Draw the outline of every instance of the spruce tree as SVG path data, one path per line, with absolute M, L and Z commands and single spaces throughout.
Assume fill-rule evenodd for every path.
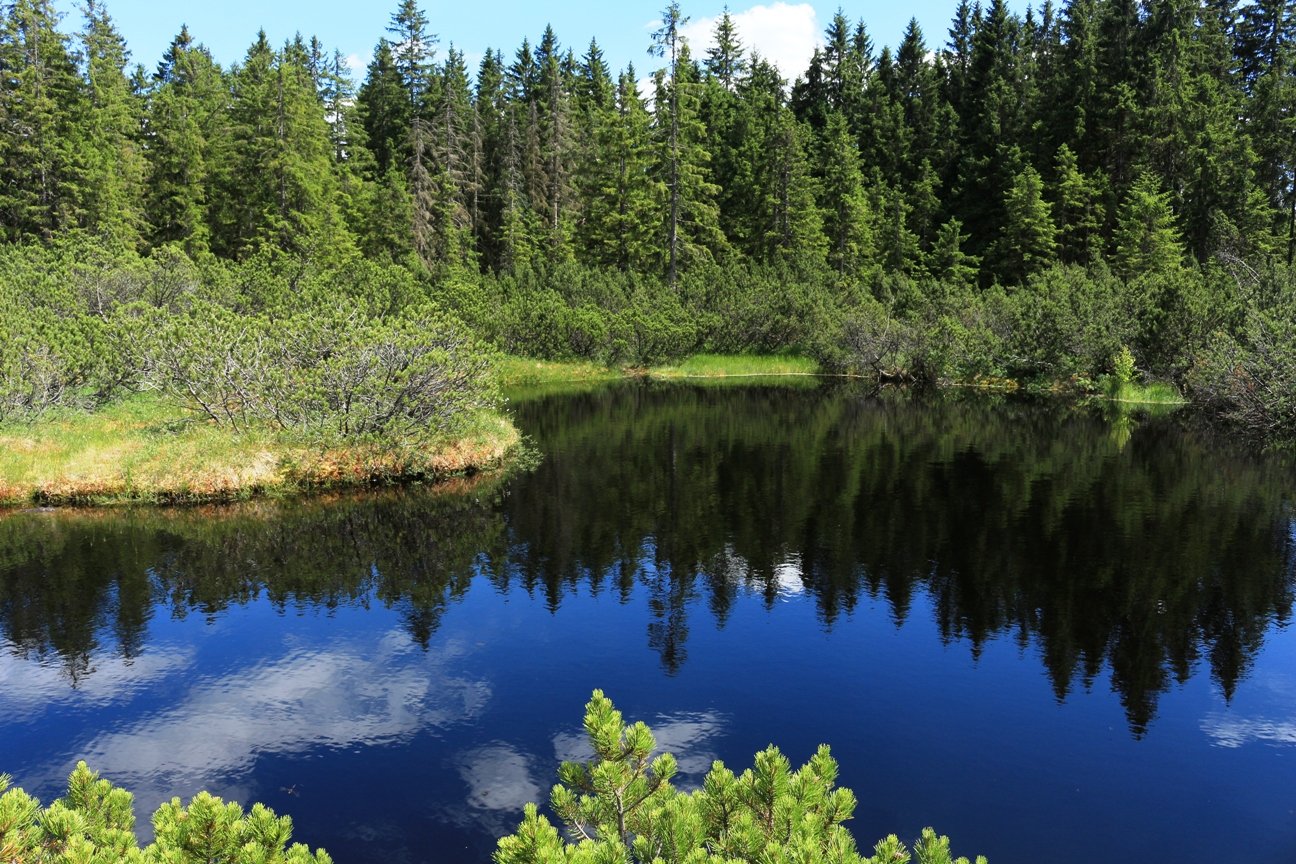
M 1018 24 L 1008 11 L 1005 0 L 993 0 L 973 33 L 971 54 L 960 110 L 960 159 L 956 183 L 957 194 L 955 210 L 971 236 L 970 243 L 973 253 L 979 255 L 992 246 L 1005 223 L 1004 205 L 1015 178 L 1022 168 L 1021 152 L 1017 146 L 1022 125 L 1020 96 L 1015 81 L 1013 46 Z
M 864 186 L 858 151 L 845 118 L 842 114 L 835 112 L 828 116 L 827 124 L 820 149 L 819 162 L 823 169 L 820 200 L 827 243 L 828 263 L 843 277 L 855 277 L 871 262 L 874 254 L 873 226 L 869 202 Z
M 547 27 L 537 52 L 539 71 L 538 128 L 544 179 L 541 202 L 537 202 L 537 209 L 543 212 L 548 231 L 549 246 L 552 253 L 559 256 L 565 251 L 569 229 L 567 208 L 570 202 L 570 159 L 575 146 L 572 134 L 570 88 L 560 55 L 557 37 L 551 27 Z
M 85 7 L 86 25 L 82 35 L 88 102 L 83 131 L 82 171 L 84 183 L 81 220 L 87 228 L 125 247 L 138 247 L 142 242 L 145 225 L 144 190 L 147 167 L 140 138 L 142 130 L 142 104 L 126 75 L 129 56 L 125 43 L 104 7 L 95 0 L 89 0 Z
M 935 242 L 927 258 L 929 273 L 944 286 L 956 289 L 967 289 L 976 284 L 980 260 L 965 253 L 962 249 L 968 237 L 963 233 L 961 224 L 957 218 L 951 218 L 939 228 Z
M 1258 158 L 1257 173 L 1261 189 L 1268 198 L 1281 234 L 1286 237 L 1286 260 L 1290 266 L 1296 255 L 1296 7 L 1288 0 L 1258 0 L 1241 8 L 1236 43 L 1242 89 L 1247 98 L 1245 123 Z
M 230 153 L 228 98 L 225 76 L 204 47 L 194 42 L 187 28 L 183 28 L 170 45 L 154 76 L 154 85 L 146 101 L 146 140 L 149 172 L 145 212 L 151 223 L 150 242 L 154 245 L 179 244 L 191 257 L 208 248 L 211 235 L 211 200 L 218 176 Z
M 745 50 L 727 5 L 716 25 L 713 36 L 714 43 L 708 51 L 704 66 L 709 77 L 713 78 L 725 89 L 732 92 L 745 76 L 748 64 Z
M 1055 259 L 1057 248 L 1056 238 L 1057 230 L 1052 219 L 1052 208 L 1043 196 L 1043 181 L 1034 168 L 1028 166 L 1014 178 L 1012 186 L 1006 195 L 1005 206 L 1006 221 L 995 251 L 997 273 L 1009 284 L 1020 284 L 1030 275 L 1045 267 Z
M 438 83 L 434 62 L 437 37 L 430 30 L 428 19 L 415 0 L 402 0 L 387 29 L 393 36 L 392 55 L 408 107 L 407 156 L 406 173 L 411 205 L 411 233 L 414 250 L 425 267 L 438 266 L 438 256 L 446 251 L 440 241 L 444 236 L 444 190 L 435 161 L 435 134 L 432 126 Z
M 1059 258 L 1066 263 L 1089 264 L 1100 259 L 1102 252 L 1102 228 L 1105 222 L 1101 189 L 1079 169 L 1077 158 L 1068 145 L 1064 144 L 1058 150 L 1055 168 L 1056 173 L 1054 207 L 1058 225 Z
M 666 211 L 664 215 L 664 252 L 666 277 L 671 288 L 676 286 L 680 268 L 695 260 L 710 260 L 726 246 L 715 201 L 718 189 L 710 179 L 709 168 L 710 155 L 704 147 L 705 131 L 699 117 L 700 83 L 697 70 L 680 31 L 688 19 L 683 15 L 677 2 L 672 2 L 662 13 L 661 28 L 653 34 L 652 53 L 667 60 L 667 66 L 655 75 L 654 126 L 657 143 L 656 174 L 666 191 Z
M 76 224 L 81 216 L 81 201 L 87 194 L 81 161 L 87 95 L 78 74 L 67 37 L 58 28 L 59 16 L 51 0 L 14 0 L 6 9 L 0 30 L 0 141 L 0 227 L 9 241 L 35 237 L 48 239 Z
M 403 168 L 407 159 L 412 111 L 390 43 L 385 39 L 381 39 L 375 49 L 374 56 L 368 67 L 366 78 L 357 95 L 357 112 L 373 157 L 376 177 L 383 177 L 393 165 Z
M 734 139 L 739 145 L 733 158 L 740 168 L 730 182 L 726 220 L 731 227 L 728 233 L 737 246 L 755 259 L 768 262 L 799 257 L 822 260 L 825 244 L 804 142 L 809 136 L 784 102 L 784 82 L 774 66 L 753 55 L 750 72 L 739 88 Z
M 633 66 L 619 77 L 615 103 L 601 110 L 595 123 L 594 148 L 603 155 L 587 167 L 578 180 L 583 203 L 583 217 L 578 224 L 577 235 L 585 260 L 594 265 L 614 268 L 622 272 L 634 271 L 647 272 L 657 258 L 660 240 L 659 219 L 664 190 L 651 176 L 653 153 L 649 114 L 638 92 Z
M 439 76 L 438 98 L 433 119 L 434 157 L 437 168 L 436 193 L 435 257 L 449 266 L 466 267 L 473 262 L 473 215 L 479 206 L 480 182 L 482 177 L 480 131 L 472 103 L 471 86 L 462 54 L 451 45 Z
M 1169 194 L 1162 191 L 1159 179 L 1153 173 L 1145 172 L 1137 180 L 1127 194 L 1120 208 L 1115 235 L 1116 256 L 1115 260 L 1117 271 L 1126 278 L 1175 270 L 1181 267 L 1184 253 Z

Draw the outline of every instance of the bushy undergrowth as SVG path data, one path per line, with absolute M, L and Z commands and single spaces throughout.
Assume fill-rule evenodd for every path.
M 1196 354 L 1196 361 L 1187 378 L 1190 394 L 1257 436 L 1289 443 L 1296 442 L 1296 270 L 1252 273 L 1243 283 L 1248 292 L 1249 301 L 1244 308 L 1241 325 L 1234 329 L 1216 331 L 1206 346 Z
M 29 419 L 55 408 L 91 409 L 130 390 L 155 389 L 206 419 L 237 432 L 269 427 L 324 446 L 360 443 L 387 447 L 418 446 L 460 431 L 483 410 L 499 404 L 491 368 L 495 354 L 405 269 L 356 260 L 328 270 L 261 258 L 238 264 L 191 260 L 178 251 L 164 250 L 146 259 L 127 252 L 110 253 L 84 238 L 71 238 L 48 248 L 6 247 L 0 254 L 0 326 L 9 337 L 0 344 L 0 419 Z
M 278 317 L 262 314 L 239 314 L 211 302 L 196 302 L 181 313 L 152 309 L 126 309 L 118 323 L 120 331 L 137 335 L 132 347 L 147 378 L 164 393 L 219 424 L 241 431 L 265 425 L 326 443 L 336 441 L 372 441 L 415 444 L 457 432 L 476 413 L 495 404 L 490 352 L 459 322 L 430 305 L 412 306 L 386 319 L 373 318 L 355 304 L 342 300 L 316 309 Z
M 685 792 L 673 786 L 679 768 L 672 753 L 657 753 L 656 739 L 643 722 L 628 724 L 603 693 L 596 690 L 586 708 L 584 723 L 590 757 L 587 761 L 562 763 L 549 803 L 565 829 L 562 835 L 534 804 L 528 804 L 517 832 L 500 840 L 494 859 L 497 864 L 538 864 L 561 861 L 573 864 L 649 864 L 666 860 L 694 864 L 795 864 L 800 861 L 827 864 L 904 864 L 915 857 L 919 864 L 968 864 L 968 859 L 953 857 L 949 840 L 926 828 L 912 852 L 893 834 L 876 844 L 872 855 L 862 854 L 844 823 L 852 818 L 857 802 L 854 793 L 837 785 L 838 765 L 824 745 L 802 767 L 794 769 L 788 759 L 773 745 L 755 756 L 754 765 L 739 775 L 717 760 L 697 791 Z
M 698 265 L 673 288 L 648 277 L 563 263 L 526 266 L 507 276 L 455 270 L 438 276 L 354 257 L 326 266 L 265 254 L 240 262 L 193 260 L 167 247 L 141 258 L 74 235 L 50 246 L 9 246 L 0 251 L 0 324 L 9 336 L 0 346 L 0 420 L 35 416 L 53 407 L 92 408 L 126 390 L 157 388 L 218 423 L 237 429 L 258 423 L 320 440 L 398 440 L 443 434 L 495 397 L 488 373 L 492 353 L 623 366 L 661 366 L 696 353 L 799 353 L 814 358 L 823 369 L 914 383 L 1013 381 L 1105 393 L 1103 381 L 1123 375 L 1125 384 L 1186 388 L 1195 399 L 1265 435 L 1296 436 L 1291 382 L 1292 270 L 1238 273 L 1221 265 L 1172 268 L 1124 279 L 1103 267 L 1049 266 L 1010 288 L 874 273 L 863 282 L 845 281 L 823 268 L 736 263 Z M 1113 365 L 1124 351 L 1134 362 L 1123 372 Z
M 331 864 L 332 859 L 323 851 L 313 852 L 301 844 L 291 844 L 292 821 L 257 803 L 246 813 L 240 806 L 201 792 L 187 806 L 177 799 L 162 805 L 152 818 L 155 842 L 140 848 L 134 829 L 133 795 L 100 778 L 80 762 L 69 778 L 67 795 L 47 807 L 20 789 L 9 789 L 9 777 L 0 774 L 0 861 L 27 864 L 207 864 L 220 861 L 229 864 Z

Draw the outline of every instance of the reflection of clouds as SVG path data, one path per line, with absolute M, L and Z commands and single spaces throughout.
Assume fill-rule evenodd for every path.
M 542 788 L 532 777 L 531 759 L 512 746 L 502 742 L 496 742 L 462 754 L 458 761 L 459 773 L 469 788 L 468 805 L 476 809 L 506 812 L 515 817 L 527 803 L 542 802 Z
M 717 757 L 713 748 L 713 740 L 724 731 L 724 717 L 716 712 L 665 714 L 648 723 L 657 741 L 656 753 L 669 752 L 675 756 L 683 779 L 682 786 L 698 785 Z M 582 732 L 562 732 L 554 736 L 555 757 L 560 761 L 583 761 L 591 758 L 592 754 L 586 734 Z
M 93 674 L 83 675 L 74 687 L 62 666 L 23 659 L 13 651 L 8 643 L 0 643 L 0 715 L 13 716 L 28 714 L 58 703 L 74 703 L 78 706 L 100 707 L 127 701 L 139 691 L 174 673 L 182 672 L 192 666 L 193 649 L 180 646 L 156 646 L 136 658 L 100 657 L 93 662 Z
M 1213 741 L 1216 746 L 1231 748 L 1238 748 L 1248 743 L 1259 742 L 1288 745 L 1296 745 L 1296 721 L 1278 721 L 1261 718 L 1257 719 L 1237 718 L 1219 714 L 1211 714 L 1202 722 L 1202 729 Z
M 529 803 L 545 804 L 548 799 L 548 787 L 542 788 L 535 759 L 507 743 L 498 741 L 462 753 L 455 761 L 455 765 L 468 790 L 466 802 L 436 802 L 434 808 L 443 821 L 500 836 L 516 831 L 525 805 Z
M 734 585 L 744 585 L 750 590 L 759 590 L 762 594 L 771 587 L 779 598 L 789 599 L 805 593 L 802 555 L 796 552 L 789 553 L 781 563 L 775 565 L 771 574 L 772 580 L 761 577 L 757 578 L 750 563 L 730 545 L 726 545 L 711 561 L 709 567 L 712 572 L 722 575 L 727 583 Z
M 800 553 L 792 553 L 786 561 L 776 567 L 774 575 L 779 595 L 785 597 L 795 596 L 804 593 L 805 589 L 803 578 L 802 561 Z
M 488 684 L 453 676 L 445 670 L 463 651 L 452 648 L 438 654 L 425 654 L 394 630 L 375 644 L 367 640 L 335 641 L 318 650 L 299 650 L 223 678 L 203 680 L 178 696 L 174 707 L 146 717 L 123 730 L 105 733 L 89 741 L 79 753 L 94 769 L 136 793 L 138 801 L 149 808 L 177 793 L 187 796 L 202 788 L 247 801 L 253 791 L 231 785 L 245 778 L 260 754 L 298 753 L 314 749 L 384 744 L 406 738 L 427 727 L 449 725 L 476 716 L 491 697 Z M 66 774 L 64 765 L 51 770 L 52 775 Z

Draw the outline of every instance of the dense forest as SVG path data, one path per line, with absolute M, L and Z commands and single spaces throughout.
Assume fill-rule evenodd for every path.
M 273 320 L 340 304 L 377 320 L 437 307 L 501 350 L 535 356 L 643 364 L 700 350 L 810 352 L 826 366 L 916 381 L 1010 378 L 1088 383 L 1134 357 L 1138 374 L 1171 381 L 1264 434 L 1296 433 L 1296 8 L 1287 0 L 1068 0 L 1013 14 L 1003 0 L 957 4 L 948 32 L 932 40 L 912 21 L 893 49 L 838 11 L 806 70 L 779 70 L 750 49 L 726 12 L 707 51 L 695 54 L 680 33 L 686 15 L 671 2 L 649 44 L 652 74 L 610 69 L 597 42 L 565 47 L 551 29 L 511 53 L 488 49 L 476 70 L 452 44 L 443 50 L 417 0 L 401 1 L 360 82 L 339 53 L 303 36 L 277 46 L 259 33 L 241 62 L 226 69 L 184 28 L 154 70 L 136 66 L 102 2 L 88 0 L 80 28 L 70 36 L 49 0 L 16 0 L 4 6 L 0 40 L 0 282 L 7 333 L 26 334 L 0 351 L 0 414 L 31 412 L 74 393 L 102 395 L 138 373 L 100 368 L 105 345 L 158 314 L 190 320 L 217 308 L 244 320 Z M 211 351 L 224 350 L 233 331 L 211 333 Z

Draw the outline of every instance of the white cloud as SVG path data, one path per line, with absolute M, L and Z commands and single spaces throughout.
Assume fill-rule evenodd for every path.
M 683 781 L 679 785 L 685 788 L 699 784 L 717 758 L 714 748 L 714 739 L 723 735 L 726 723 L 723 715 L 713 712 L 660 715 L 648 723 L 657 743 L 656 753 L 670 753 L 675 756 Z M 593 755 L 585 732 L 570 731 L 557 733 L 553 739 L 555 757 L 560 761 L 585 761 Z
M 56 705 L 73 704 L 79 707 L 91 706 L 100 707 L 127 702 L 144 689 L 155 686 L 164 678 L 185 672 L 193 662 L 193 649 L 183 646 L 165 645 L 155 647 L 135 658 L 96 657 L 92 670 L 73 685 L 64 669 L 57 664 L 33 662 L 18 655 L 8 643 L 0 642 L 0 716 L 32 716 Z
M 458 761 L 459 774 L 469 788 L 467 805 L 478 810 L 502 811 L 515 820 L 527 803 L 544 803 L 544 791 L 533 775 L 531 759 L 513 746 L 503 742 L 496 742 L 462 754 Z
M 452 642 L 439 652 L 423 652 L 411 644 L 407 634 L 391 630 L 376 643 L 365 639 L 335 640 L 324 649 L 288 649 L 282 656 L 220 678 L 202 678 L 186 689 L 178 685 L 172 706 L 125 726 L 113 728 L 78 746 L 77 756 L 117 784 L 136 792 L 137 811 L 148 812 L 175 794 L 186 798 L 202 788 L 229 799 L 246 801 L 258 792 L 245 784 L 259 755 L 300 753 L 319 748 L 341 749 L 401 742 L 424 730 L 462 723 L 480 714 L 492 696 L 489 683 L 452 672 L 468 649 Z M 69 756 L 23 780 L 29 788 L 59 787 L 75 760 Z
M 806 70 L 814 50 L 820 43 L 820 27 L 814 7 L 807 3 L 792 4 L 783 2 L 776 2 L 769 5 L 757 5 L 748 9 L 731 13 L 739 37 L 749 54 L 754 50 L 778 67 L 784 78 L 792 81 Z M 720 16 L 693 19 L 682 30 L 689 43 L 694 57 L 700 61 L 714 43 L 713 33 Z
M 1216 746 L 1235 749 L 1249 743 L 1265 743 L 1279 745 L 1296 745 L 1296 722 L 1263 718 L 1252 719 L 1231 717 L 1220 714 L 1214 714 L 1207 717 L 1202 724 L 1202 729 L 1214 742 Z

